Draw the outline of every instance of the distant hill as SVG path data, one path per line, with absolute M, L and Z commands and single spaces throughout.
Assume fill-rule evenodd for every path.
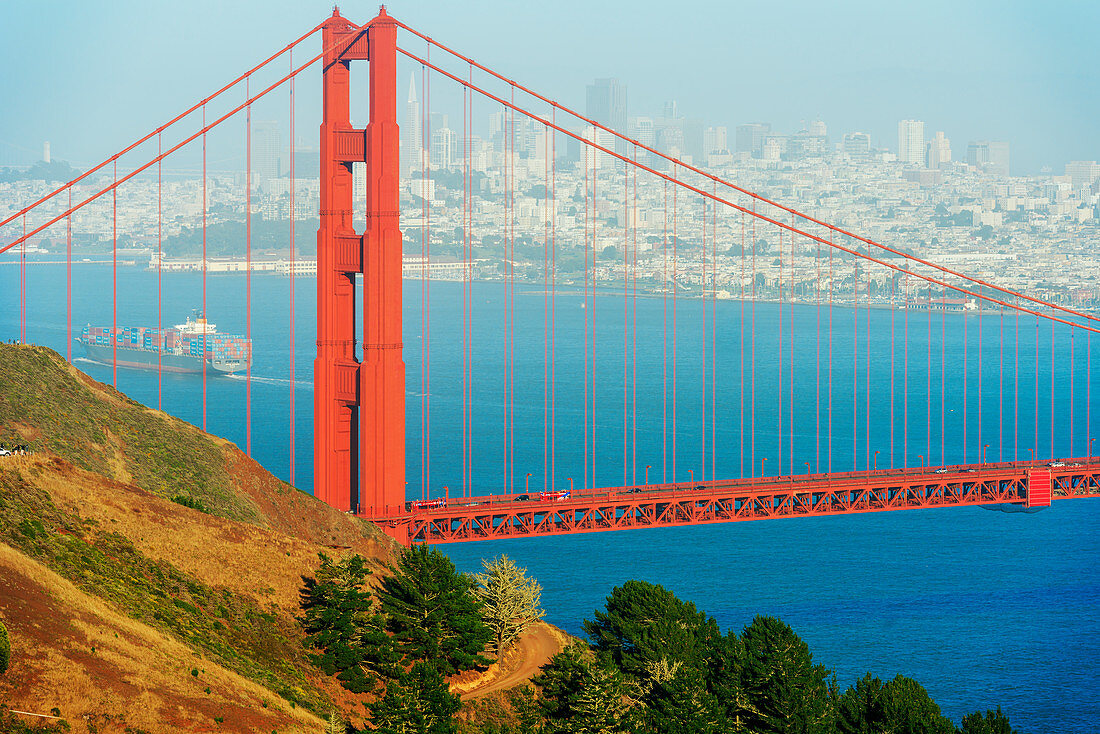
M 0 618 L 12 637 L 11 667 L 0 679 L 0 701 L 12 709 L 48 714 L 55 707 L 69 723 L 85 721 L 106 732 L 239 731 L 319 732 L 334 702 L 347 704 L 346 693 L 307 662 L 297 621 L 300 576 L 313 574 L 321 550 L 357 551 L 378 570 L 395 557 L 397 546 L 375 526 L 340 512 L 275 478 L 233 446 L 169 415 L 148 408 L 75 370 L 57 353 L 43 347 L 0 345 L 0 443 L 28 445 L 30 456 L 0 457 Z M 5 731 L 6 712 L 0 706 L 0 731 Z
M 7 183 L 19 181 L 39 181 L 65 183 L 80 175 L 81 171 L 72 167 L 65 161 L 52 161 L 48 163 L 40 161 L 29 168 L 25 169 L 5 168 L 0 170 L 0 183 Z

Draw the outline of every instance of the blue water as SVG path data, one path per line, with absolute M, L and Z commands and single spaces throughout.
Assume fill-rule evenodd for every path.
M 575 634 L 614 585 L 634 576 L 661 583 L 715 616 L 724 627 L 739 629 L 759 613 L 775 614 L 788 621 L 845 685 L 868 670 L 883 678 L 899 672 L 920 679 L 950 717 L 1001 704 L 1021 731 L 1093 731 L 1100 714 L 1100 692 L 1090 684 L 1100 671 L 1100 574 L 1096 569 L 1100 540 L 1099 500 L 1075 500 L 1030 516 L 964 508 L 636 531 L 444 546 L 461 570 L 478 571 L 481 559 L 507 552 L 542 582 L 548 620 Z M 516 286 L 513 463 L 505 465 L 504 290 L 500 283 L 474 285 L 473 492 L 530 487 L 642 482 L 648 464 L 650 480 L 769 474 L 829 469 L 828 343 L 815 338 L 818 323 L 827 331 L 829 310 L 810 304 L 783 307 L 783 401 L 780 409 L 779 305 L 760 303 L 756 307 L 755 428 L 752 413 L 751 304 L 745 306 L 744 385 L 740 301 L 717 303 L 716 365 L 700 301 L 678 300 L 675 378 L 670 334 L 665 364 L 662 323 L 673 324 L 672 302 L 659 298 L 638 298 L 637 425 L 623 461 L 623 295 L 602 294 L 586 305 L 579 290 L 558 292 L 556 432 L 544 427 L 544 296 L 535 286 Z M 854 340 L 852 310 L 833 308 L 832 470 L 894 466 L 998 459 L 1086 455 L 1092 420 L 1089 339 L 1012 315 L 962 316 L 859 309 Z M 312 366 L 315 316 L 313 279 L 297 279 L 293 375 L 289 368 L 289 279 L 259 274 L 253 278 L 253 456 L 278 476 L 291 478 L 289 404 L 296 397 L 294 482 L 311 488 Z M 431 495 L 462 492 L 462 285 L 438 282 L 431 287 Z M 420 283 L 405 288 L 408 495 L 420 495 L 421 399 Z M 64 266 L 28 267 L 29 340 L 65 351 Z M 74 330 L 111 321 L 110 266 L 74 265 Z M 207 428 L 245 447 L 244 379 L 209 378 Z M 157 274 L 134 268 L 119 268 L 119 325 L 157 324 Z M 206 283 L 209 314 L 222 332 L 245 333 L 243 275 L 210 275 Z M 202 380 L 195 375 L 164 375 L 163 408 L 197 425 L 202 423 Z M 203 300 L 200 274 L 176 272 L 163 278 L 166 325 L 178 323 Z M 595 313 L 595 474 L 585 456 L 585 316 Z M 18 335 L 18 270 L 0 265 L 0 340 Z M 119 369 L 118 388 L 137 399 L 157 406 L 157 373 Z M 794 431 L 791 435 L 790 355 L 792 314 L 794 330 Z M 111 368 L 79 361 L 78 367 L 109 383 Z M 543 459 L 552 434 L 556 448 L 553 469 Z M 866 353 L 868 318 L 874 336 Z

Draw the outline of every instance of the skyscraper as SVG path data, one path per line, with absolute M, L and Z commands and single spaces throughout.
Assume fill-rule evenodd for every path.
M 401 166 L 402 172 L 417 171 L 421 170 L 423 163 L 421 156 L 424 146 L 420 106 L 417 99 L 415 81 L 415 73 L 411 73 L 409 89 L 405 111 L 405 118 L 401 127 L 402 141 L 400 148 Z
M 933 139 L 929 141 L 927 148 L 927 167 L 930 169 L 938 169 L 942 164 L 949 163 L 952 159 L 950 141 L 946 137 L 944 132 L 938 131 Z
M 764 123 L 754 123 L 750 124 L 743 124 L 736 127 L 735 136 L 735 152 L 748 152 L 756 157 L 760 157 L 764 142 L 764 137 L 771 131 L 770 124 Z
M 1009 143 L 1001 141 L 973 141 L 968 144 L 967 155 L 967 161 L 969 165 L 987 172 L 1007 176 L 1010 170 Z
M 898 124 L 898 160 L 903 163 L 911 163 L 923 166 L 925 162 L 924 122 L 915 120 L 901 120 Z
M 586 116 L 595 121 L 607 125 L 616 131 L 625 132 L 627 119 L 627 90 L 625 85 L 615 78 L 595 79 L 593 84 L 587 85 L 586 106 Z
M 280 167 L 279 163 L 282 147 L 279 126 L 277 121 L 253 121 L 252 143 L 253 149 L 252 159 L 253 175 L 252 180 L 257 186 L 265 187 L 270 180 L 278 177 L 280 173 Z

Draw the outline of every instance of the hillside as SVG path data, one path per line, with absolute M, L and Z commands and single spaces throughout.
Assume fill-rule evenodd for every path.
M 357 552 L 379 569 L 393 559 L 398 547 L 374 526 L 333 509 L 273 477 L 231 445 L 163 413 L 149 409 L 72 368 L 58 354 L 41 347 L 0 345 L 0 442 L 25 444 L 34 452 L 30 456 L 0 457 L 0 619 L 12 635 L 12 665 L 0 679 L 0 701 L 12 709 L 44 713 L 56 708 L 75 731 L 319 731 L 334 702 L 351 708 L 342 689 L 307 662 L 296 617 L 301 576 L 312 574 L 321 551 Z M 6 731 L 4 712 L 0 709 L 0 731 Z

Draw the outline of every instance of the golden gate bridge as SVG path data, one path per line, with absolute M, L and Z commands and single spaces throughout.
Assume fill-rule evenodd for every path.
M 1093 456 L 1091 432 L 1091 334 L 1097 331 L 1097 317 L 962 273 L 782 204 L 593 120 L 398 21 L 382 10 L 360 26 L 333 12 L 332 16 L 227 84 L 79 176 L 0 220 L 12 235 L 0 251 L 20 251 L 20 340 L 25 342 L 36 302 L 28 297 L 25 248 L 31 239 L 65 229 L 68 341 L 72 360 L 72 215 L 95 202 L 112 201 L 112 333 L 118 334 L 118 191 L 135 176 L 157 174 L 158 313 L 162 312 L 163 161 L 190 145 L 202 154 L 203 313 L 207 305 L 207 135 L 233 118 L 245 120 L 245 301 L 248 338 L 252 327 L 252 107 L 275 90 L 288 90 L 292 142 L 296 77 L 320 71 L 322 90 L 317 258 L 317 325 L 313 417 L 314 493 L 326 503 L 376 522 L 401 542 L 449 542 L 774 518 L 970 505 L 1046 507 L 1054 500 L 1100 496 L 1100 460 Z M 424 130 L 430 126 L 430 78 L 461 91 L 463 103 L 461 235 L 462 483 L 453 490 L 433 482 L 430 269 L 432 258 L 431 209 L 426 192 L 420 198 L 421 275 L 419 483 L 407 481 L 406 372 L 402 293 L 401 168 L 397 81 L 400 58 L 422 72 Z M 531 165 L 516 152 L 517 119 L 541 133 L 541 324 L 516 319 L 519 165 Z M 492 335 L 505 356 L 501 373 L 475 376 L 476 230 L 493 232 L 503 244 L 504 319 Z M 542 334 L 542 406 L 542 449 L 540 476 L 516 467 L 516 332 Z M 479 222 L 471 137 L 475 101 L 501 113 L 504 135 L 500 215 Z M 559 326 L 559 183 L 575 203 L 584 246 L 582 334 Z M 491 486 L 474 473 L 477 383 L 499 386 L 503 403 L 503 470 Z M 639 236 L 661 254 L 661 324 L 638 322 Z M 685 473 L 678 469 L 678 410 L 690 399 L 700 422 L 699 462 Z M 702 335 L 698 393 L 685 397 L 677 334 L 690 329 Z M 638 455 L 639 413 L 661 423 L 659 483 Z M 559 475 L 557 433 L 583 432 L 582 477 Z M 360 129 L 350 121 L 354 62 L 367 62 L 370 121 Z M 963 360 L 947 353 L 946 312 L 950 295 L 974 308 L 963 319 Z M 834 451 L 834 400 L 851 392 L 851 458 Z M 557 373 L 558 348 L 565 341 L 582 344 L 584 364 L 580 386 Z M 738 309 L 734 322 L 718 318 L 719 271 L 735 250 L 732 301 Z M 881 468 L 872 445 L 872 405 L 889 407 L 888 459 Z M 571 390 L 583 395 L 583 425 L 558 425 L 557 394 Z M 919 466 L 912 466 L 909 427 L 922 396 L 927 424 Z M 1032 442 L 1020 456 L 1020 389 L 1034 392 Z M 1049 358 L 1049 433 L 1041 447 L 1039 357 Z M 852 353 L 834 354 L 834 309 L 850 312 Z M 289 334 L 293 346 L 295 184 L 292 153 L 289 186 L 291 273 Z M 573 180 L 558 170 L 557 142 L 573 141 L 583 152 Z M 767 283 L 779 326 L 757 334 L 757 305 Z M 621 435 L 621 456 L 609 459 L 596 434 L 609 416 Z M 252 374 L 249 366 L 243 410 L 246 453 L 252 455 Z M 910 311 L 924 309 L 925 355 L 910 344 Z M 764 237 L 778 240 L 774 285 L 762 274 Z M 621 459 L 622 484 L 601 486 L 596 464 Z M 872 300 L 886 295 L 892 305 L 888 328 L 871 326 Z M 290 481 L 294 483 L 294 348 L 290 349 Z M 118 174 L 118 160 L 156 142 L 156 154 Z M 288 60 L 291 69 L 256 91 L 252 77 Z M 295 64 L 293 51 L 320 34 L 321 51 Z M 718 455 L 738 455 L 738 476 L 719 477 Z M 719 402 L 717 384 L 735 374 L 738 399 Z M 795 307 L 813 309 L 815 329 L 796 331 Z M 201 115 L 201 123 L 166 148 L 162 137 Z M 243 100 L 209 119 L 208 106 L 243 91 Z M 994 350 L 998 358 L 997 384 L 988 385 L 982 361 Z M 638 374 L 657 370 L 656 345 L 660 345 L 660 396 Z M 947 429 L 948 404 L 961 405 L 958 436 Z M 417 154 L 425 192 L 432 173 L 423 144 Z M 795 433 L 813 435 L 813 456 L 795 448 Z M 1021 341 L 1030 351 L 1035 375 L 1021 375 Z M 910 367 L 924 357 L 925 385 L 910 381 Z M 723 425 L 738 425 L 736 446 L 718 439 Z M 947 444 L 962 446 L 962 463 L 946 464 Z M 755 435 L 765 408 L 769 420 L 767 445 Z M 939 464 L 933 461 L 933 417 L 939 417 Z M 814 391 L 795 386 L 798 372 L 813 374 Z M 111 181 L 74 197 L 79 187 L 109 174 Z M 700 288 L 685 293 L 680 283 L 689 268 Z M 208 376 L 204 360 L 202 425 L 206 429 Z M 1040 328 L 1049 328 L 1049 355 L 1041 355 Z M 611 406 L 604 399 L 608 382 L 622 394 Z M 940 314 L 939 354 L 934 354 L 934 315 Z M 445 441 L 458 443 L 458 426 L 446 426 Z M 833 385 L 836 364 L 852 384 Z M 1033 347 L 1019 323 L 1035 323 Z M 639 195 L 639 179 L 661 195 Z M 838 299 L 837 284 L 850 288 L 851 300 Z M 117 338 L 111 379 L 118 383 Z M 612 288 L 598 272 L 622 278 Z M 608 323 L 622 330 L 608 342 Z M 613 238 L 613 256 L 599 246 Z

